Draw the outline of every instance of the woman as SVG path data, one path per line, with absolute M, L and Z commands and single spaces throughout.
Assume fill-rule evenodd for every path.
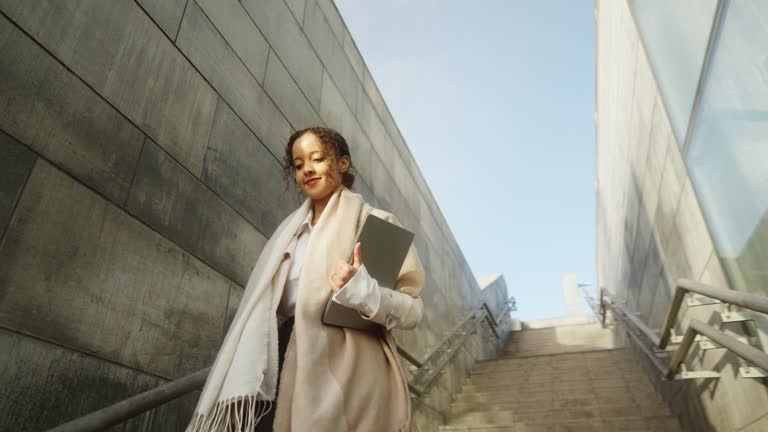
M 252 271 L 239 307 L 212 368 L 187 431 L 253 431 L 271 410 L 275 397 L 274 430 L 278 432 L 410 431 L 410 403 L 405 375 L 398 362 L 394 340 L 388 330 L 395 328 L 411 329 L 421 321 L 423 305 L 419 296 L 424 280 L 423 270 L 414 248 L 410 248 L 393 289 L 382 288 L 368 275 L 360 256 L 359 245 L 352 246 L 357 232 L 368 212 L 397 224 L 393 215 L 368 205 L 359 194 L 349 191 L 355 179 L 350 172 L 352 161 L 347 143 L 338 132 L 325 128 L 309 128 L 293 133 L 286 147 L 285 168 L 307 198 L 302 205 L 281 223 L 269 240 Z M 336 301 L 357 309 L 363 317 L 384 326 L 380 334 L 323 325 L 320 318 L 330 296 Z M 279 344 L 284 346 L 290 333 L 277 391 Z

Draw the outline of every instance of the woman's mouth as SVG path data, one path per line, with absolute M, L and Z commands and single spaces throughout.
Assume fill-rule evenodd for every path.
M 311 186 L 318 182 L 321 179 L 318 177 L 314 177 L 316 178 L 312 178 L 306 181 L 305 180 L 305 185 L 310 186 Z

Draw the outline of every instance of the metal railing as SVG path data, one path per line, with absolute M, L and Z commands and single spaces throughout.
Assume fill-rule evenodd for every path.
M 194 391 L 203 387 L 209 372 L 211 368 L 206 368 L 176 380 L 164 384 L 157 387 L 71 421 L 50 429 L 48 432 L 81 432 L 100 431 L 120 423 Z
M 755 294 L 714 287 L 702 283 L 687 279 L 679 279 L 677 285 L 675 295 L 666 319 L 665 325 L 660 340 L 658 344 L 660 349 L 664 349 L 669 342 L 672 329 L 677 319 L 682 302 L 686 294 L 690 292 L 719 300 L 722 302 L 738 306 L 755 311 L 768 314 L 768 297 L 759 296 Z
M 397 347 L 398 353 L 416 368 L 413 380 L 408 382 L 409 391 L 418 399 L 419 403 L 444 416 L 446 414 L 426 403 L 423 399 L 462 346 L 480 323 L 487 322 L 495 338 L 500 340 L 502 336 L 499 330 L 511 310 L 516 310 L 514 296 L 507 301 L 498 319 L 494 318 L 486 302 L 473 310 L 442 339 L 440 343 L 430 350 L 421 362 L 398 343 Z M 47 432 L 97 432 L 111 427 L 203 387 L 211 368 L 206 368 L 96 411 L 53 428 Z
M 687 279 L 678 279 L 674 297 L 667 314 L 664 327 L 658 335 L 625 307 L 615 301 L 601 289 L 599 293 L 599 309 L 596 313 L 601 317 L 601 322 L 605 325 L 606 314 L 608 310 L 627 327 L 628 334 L 666 379 L 707 378 L 719 377 L 719 373 L 710 371 L 698 371 L 694 372 L 682 371 L 684 361 L 698 336 L 703 336 L 763 369 L 768 371 L 768 354 L 699 320 L 691 319 L 681 341 L 668 365 L 657 356 L 668 353 L 667 348 L 672 339 L 672 330 L 677 322 L 683 300 L 687 294 L 692 293 L 714 299 L 727 304 L 739 306 L 753 311 L 768 314 L 768 297 L 716 287 Z M 650 346 L 642 340 L 641 335 L 650 342 Z
M 499 319 L 495 319 L 487 304 L 483 303 L 472 311 L 448 333 L 448 335 L 427 354 L 422 362 L 410 362 L 418 369 L 414 376 L 414 381 L 411 392 L 420 397 L 428 393 L 443 371 L 450 363 L 469 337 L 482 322 L 486 322 L 497 340 L 501 340 L 503 336 L 499 331 L 505 319 L 509 317 L 509 312 L 515 308 L 514 298 L 510 298 L 506 303 L 504 308 L 499 315 Z

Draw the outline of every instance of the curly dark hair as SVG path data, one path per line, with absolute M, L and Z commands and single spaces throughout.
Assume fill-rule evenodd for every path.
M 283 164 L 283 171 L 287 184 L 294 184 L 295 172 L 292 153 L 294 142 L 307 133 L 312 133 L 318 140 L 329 155 L 328 159 L 328 163 L 335 163 L 342 157 L 347 155 L 350 159 L 350 166 L 348 170 L 342 174 L 342 184 L 346 187 L 351 189 L 355 179 L 355 175 L 351 172 L 353 169 L 352 160 L 348 144 L 343 136 L 334 129 L 322 127 L 309 127 L 295 132 L 290 137 L 285 148 Z

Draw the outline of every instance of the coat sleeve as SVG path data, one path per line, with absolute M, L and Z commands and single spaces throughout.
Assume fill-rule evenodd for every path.
M 422 319 L 424 306 L 420 296 L 424 283 L 424 270 L 413 243 L 409 249 L 393 289 L 379 287 L 380 299 L 377 310 L 370 316 L 361 313 L 362 317 L 385 326 L 387 330 L 394 328 L 411 329 L 417 326 Z M 378 210 L 371 213 L 397 225 L 401 226 L 395 217 L 389 213 Z
M 345 306 L 359 310 L 364 315 L 373 315 L 378 308 L 380 300 L 380 288 L 376 279 L 370 276 L 364 263 L 342 289 L 332 295 L 332 300 Z

